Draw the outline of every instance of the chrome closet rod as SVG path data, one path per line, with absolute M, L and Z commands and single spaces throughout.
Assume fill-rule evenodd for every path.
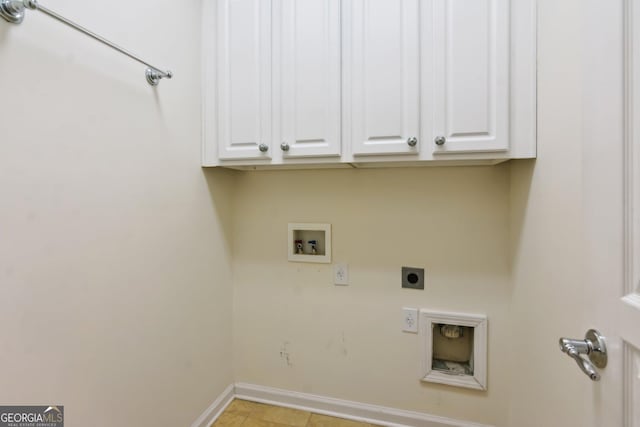
M 45 7 L 37 4 L 36 9 L 66 25 L 77 30 L 102 43 L 118 51 L 136 61 L 161 73 L 162 77 L 171 78 L 172 75 L 170 71 L 165 72 L 143 60 L 137 56 L 104 38 L 64 17 Z
M 146 71 L 146 77 L 148 82 L 152 85 L 156 86 L 161 78 L 172 78 L 172 71 L 163 71 L 147 62 L 130 52 L 95 33 L 85 28 L 49 9 L 41 5 L 35 0 L 1 0 L 0 5 L 0 15 L 9 22 L 18 24 L 23 21 L 25 7 L 33 10 L 37 10 L 66 25 L 90 37 L 115 50 L 148 67 Z

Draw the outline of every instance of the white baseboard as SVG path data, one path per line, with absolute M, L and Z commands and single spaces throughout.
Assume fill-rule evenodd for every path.
M 223 392 L 204 412 L 190 427 L 209 427 L 213 423 L 232 401 L 235 396 L 235 385 L 231 383 Z
M 401 410 L 385 407 L 303 393 L 244 383 L 235 383 L 235 397 L 242 399 L 308 411 L 316 413 L 391 427 L 491 427 L 491 426 L 441 417 L 417 412 Z

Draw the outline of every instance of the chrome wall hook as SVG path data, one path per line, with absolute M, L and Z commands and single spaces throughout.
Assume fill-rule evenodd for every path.
M 606 348 L 605 339 L 596 329 L 590 329 L 586 334 L 584 340 L 580 340 L 565 338 L 560 338 L 559 343 L 561 351 L 565 353 L 574 359 L 582 371 L 593 381 L 600 381 L 600 375 L 595 368 L 601 369 L 606 367 L 608 358 Z M 581 355 L 587 355 L 589 359 L 586 359 Z

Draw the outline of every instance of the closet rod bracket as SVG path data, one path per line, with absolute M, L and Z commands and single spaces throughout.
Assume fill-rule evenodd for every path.
M 157 86 L 162 78 L 172 78 L 172 72 L 170 71 L 163 72 L 159 70 L 150 67 L 146 69 L 145 74 L 148 83 L 152 86 Z
M 25 13 L 25 9 L 23 1 L 9 0 L 1 0 L 0 5 L 0 16 L 7 21 L 11 23 L 18 24 L 22 23 L 24 19 Z

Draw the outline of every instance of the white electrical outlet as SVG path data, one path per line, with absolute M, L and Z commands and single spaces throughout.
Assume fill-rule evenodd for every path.
M 418 308 L 411 308 L 403 307 L 402 330 L 405 332 L 418 333 Z
M 349 284 L 348 265 L 343 263 L 334 264 L 333 272 L 334 280 L 334 285 L 340 285 L 345 286 Z

